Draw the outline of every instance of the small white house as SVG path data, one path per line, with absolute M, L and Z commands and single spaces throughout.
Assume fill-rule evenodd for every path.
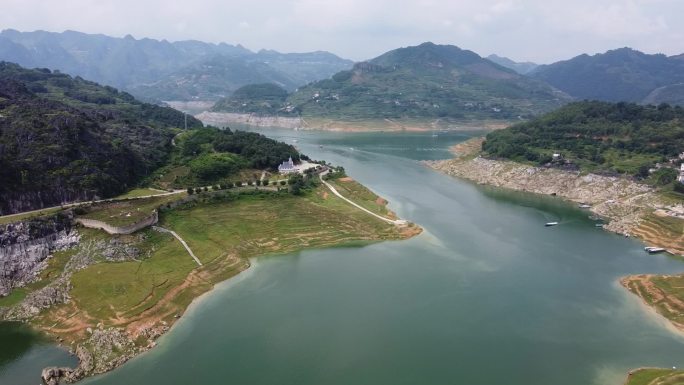
M 684 164 L 683 162 L 680 166 L 680 173 L 678 179 L 679 182 L 684 183 Z
M 284 174 L 296 172 L 297 170 L 291 157 L 288 157 L 290 158 L 286 161 L 285 161 L 278 166 L 278 170 L 279 172 Z

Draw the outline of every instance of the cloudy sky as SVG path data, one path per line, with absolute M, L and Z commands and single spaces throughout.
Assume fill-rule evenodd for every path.
M 59 32 L 67 29 L 118 36 L 130 34 L 137 38 L 147 37 L 174 41 L 192 39 L 213 42 L 239 43 L 253 50 L 269 48 L 285 52 L 327 50 L 354 60 L 367 59 L 401 46 L 413 45 L 426 41 L 457 45 L 485 56 L 491 53 L 507 56 L 519 61 L 530 60 L 543 63 L 569 58 L 585 52 L 592 53 L 628 46 L 650 53 L 684 54 L 684 0 L 419 0 L 415 1 L 377 0 L 194 0 L 0 0 L 0 27 L 28 31 L 39 29 Z

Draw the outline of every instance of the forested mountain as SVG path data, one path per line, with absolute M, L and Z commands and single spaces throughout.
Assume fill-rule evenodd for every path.
M 488 134 L 483 149 L 491 156 L 545 164 L 552 161 L 552 153 L 560 153 L 565 160 L 585 170 L 602 172 L 635 174 L 641 176 L 648 176 L 647 170 L 659 162 L 664 162 L 678 156 L 684 148 L 684 107 L 667 105 L 653 106 L 644 106 L 626 102 L 614 103 L 595 101 L 582 101 L 573 103 L 531 121 L 519 124 Z
M 282 108 L 308 116 L 349 119 L 449 118 L 454 119 L 486 118 L 503 119 L 515 119 L 521 116 L 526 117 L 558 107 L 569 99 L 561 92 L 557 92 L 543 82 L 524 77 L 509 69 L 482 58 L 475 53 L 452 46 L 425 43 L 417 46 L 393 50 L 367 62 L 357 63 L 352 70 L 342 71 L 328 79 L 315 82 L 303 87 L 288 97 Z M 233 111 L 228 104 L 220 104 L 228 111 Z
M 487 56 L 487 59 L 493 62 L 502 66 L 513 70 L 520 74 L 524 75 L 529 73 L 538 67 L 539 65 L 535 63 L 531 62 L 516 62 L 506 57 L 502 57 L 495 54 Z
M 132 186 L 165 162 L 171 147 L 172 127 L 183 127 L 184 114 L 172 109 L 139 102 L 129 94 L 82 79 L 44 69 L 26 69 L 14 64 L 0 61 L 0 181 L 0 215 L 48 206 L 76 200 L 113 196 Z M 201 127 L 202 123 L 192 117 L 187 117 L 188 127 Z
M 15 62 L 25 67 L 46 67 L 129 91 L 139 97 L 161 100 L 169 100 L 174 97 L 190 100 L 205 98 L 215 100 L 250 82 L 272 82 L 291 88 L 316 80 L 326 78 L 343 69 L 351 68 L 353 63 L 326 52 L 318 52 L 295 54 L 283 54 L 273 51 L 262 51 L 255 53 L 239 45 L 215 44 L 193 41 L 168 42 L 151 39 L 135 39 L 130 35 L 120 38 L 69 31 L 56 33 L 42 31 L 20 32 L 13 30 L 5 30 L 0 33 L 0 60 Z
M 584 54 L 569 60 L 541 66 L 534 70 L 531 75 L 536 78 L 544 81 L 578 99 L 588 99 L 609 101 L 648 102 L 655 99 L 659 102 L 680 103 L 684 96 L 678 87 L 660 93 L 659 97 L 653 96 L 649 99 L 650 94 L 659 88 L 684 83 L 684 61 L 682 55 L 670 57 L 660 54 L 650 55 L 628 48 L 622 48 L 591 56 Z

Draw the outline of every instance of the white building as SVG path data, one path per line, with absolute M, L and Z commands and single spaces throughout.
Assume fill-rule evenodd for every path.
M 309 169 L 315 168 L 321 165 L 315 163 L 311 163 L 305 160 L 301 160 L 299 165 L 295 165 L 291 157 L 278 166 L 278 171 L 282 174 L 299 173 L 303 173 Z
M 678 179 L 679 182 L 684 183 L 684 164 L 683 162 L 680 166 L 680 173 Z
M 291 156 L 287 161 L 285 161 L 278 166 L 278 171 L 281 173 L 286 174 L 296 172 L 297 170 Z

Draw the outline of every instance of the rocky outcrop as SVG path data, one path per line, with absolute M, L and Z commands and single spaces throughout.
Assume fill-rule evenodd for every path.
M 59 384 L 60 380 L 63 378 L 67 378 L 72 375 L 74 370 L 70 368 L 64 367 L 50 367 L 43 369 L 41 376 L 44 384 L 49 385 L 55 385 Z
M 294 128 L 298 128 L 306 126 L 306 122 L 302 118 L 296 117 L 261 116 L 253 114 L 227 113 L 223 112 L 208 112 L 206 111 L 195 116 L 198 119 L 207 124 L 220 125 L 231 124 L 235 123 L 261 127 L 271 127 Z
M 471 159 L 467 158 L 424 162 L 429 166 L 446 174 L 470 180 L 476 183 L 547 195 L 556 195 L 571 201 L 590 205 L 593 213 L 610 220 L 605 227 L 607 230 L 627 235 L 632 233 L 638 226 L 643 216 L 656 210 L 669 208 L 651 187 L 637 183 L 626 178 L 574 172 L 545 167 L 537 167 L 509 161 L 487 159 L 479 156 Z
M 59 215 L 47 218 L 36 219 L 23 222 L 8 224 L 0 227 L 0 296 L 7 296 L 13 288 L 21 287 L 35 280 L 40 272 L 45 266 L 45 261 L 53 252 L 71 247 L 79 242 L 79 235 L 71 229 L 71 217 L 64 215 Z

